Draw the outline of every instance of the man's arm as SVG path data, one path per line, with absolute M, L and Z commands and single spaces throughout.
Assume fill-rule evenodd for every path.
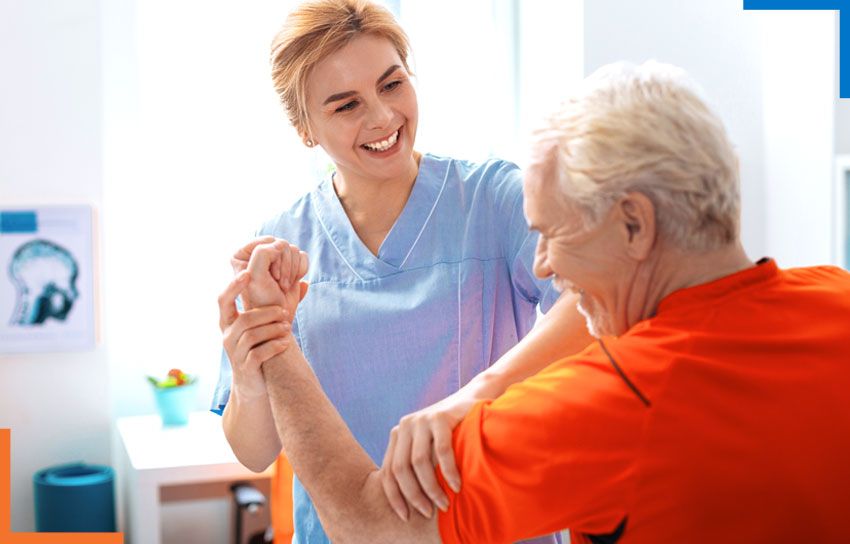
M 313 500 L 324 528 L 334 543 L 369 543 L 440 542 L 436 520 L 415 515 L 406 523 L 395 515 L 382 490 L 378 469 L 355 439 L 340 416 L 322 390 L 318 381 L 296 343 L 290 339 L 288 350 L 268 361 L 262 366 L 278 434 L 285 454 Z

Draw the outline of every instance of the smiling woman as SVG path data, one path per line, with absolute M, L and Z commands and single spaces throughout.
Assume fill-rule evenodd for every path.
M 405 33 L 387 10 L 367 0 L 312 0 L 293 11 L 272 43 L 272 79 L 290 121 L 306 148 L 321 147 L 333 162 L 332 172 L 290 208 L 262 225 L 258 233 L 268 237 L 242 247 L 233 258 L 238 271 L 263 252 L 292 243 L 310 255 L 309 293 L 296 309 L 286 303 L 289 286 L 281 285 L 281 295 L 256 299 L 250 286 L 242 294 L 245 313 L 223 327 L 225 350 L 213 410 L 223 414 L 224 431 L 237 457 L 250 468 L 263 471 L 281 453 L 276 403 L 269 397 L 262 366 L 294 343 L 303 352 L 331 401 L 375 464 L 389 447 L 386 459 L 403 458 L 412 445 L 428 451 L 443 444 L 454 420 L 466 413 L 473 401 L 499 394 L 507 384 L 495 379 L 480 381 L 473 379 L 510 351 L 501 367 L 515 375 L 532 373 L 556 356 L 575 352 L 588 344 L 588 335 L 573 304 L 561 302 L 544 318 L 551 326 L 521 342 L 535 322 L 538 306 L 546 313 L 559 297 L 548 281 L 535 278 L 532 271 L 536 235 L 529 233 L 522 210 L 521 173 L 515 165 L 498 159 L 479 163 L 415 151 L 419 108 L 408 62 L 409 44 Z M 434 507 L 445 508 L 446 500 L 435 481 L 431 464 L 421 478 L 422 491 L 408 464 L 383 482 L 398 515 L 434 517 Z M 311 499 L 323 494 L 321 483 L 309 478 L 294 482 L 294 542 L 328 543 L 321 522 L 341 514 Z M 449 416 L 427 441 L 415 444 L 403 432 L 390 444 L 390 432 L 403 416 L 439 402 Z M 288 309 L 288 314 L 263 308 L 271 303 Z M 293 467 L 312 473 L 299 459 L 292 458 Z M 552 534 L 536 541 L 557 542 Z M 443 455 L 444 474 L 452 474 Z

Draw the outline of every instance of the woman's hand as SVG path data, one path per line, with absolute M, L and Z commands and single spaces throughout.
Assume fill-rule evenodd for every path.
M 406 521 L 409 516 L 408 503 L 424 516 L 430 518 L 433 513 L 432 504 L 444 511 L 449 507 L 448 499 L 436 479 L 435 468 L 438 464 L 446 481 L 455 492 L 460 492 L 460 476 L 456 466 L 452 445 L 452 431 L 478 400 L 455 394 L 431 406 L 404 417 L 392 431 L 380 472 L 384 491 L 393 509 L 401 519 Z
M 233 390 L 245 400 L 254 399 L 267 394 L 265 383 L 261 369 L 262 363 L 285 351 L 289 344 L 290 319 L 288 311 L 280 306 L 269 306 L 253 308 L 240 313 L 236 307 L 235 300 L 245 289 L 249 283 L 250 273 L 245 270 L 235 277 L 219 297 L 220 321 L 224 347 L 231 363 L 233 378 Z

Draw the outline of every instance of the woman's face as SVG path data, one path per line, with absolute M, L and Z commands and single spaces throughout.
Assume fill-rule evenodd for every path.
M 312 139 L 327 152 L 344 178 L 354 177 L 370 180 L 395 179 L 416 171 L 413 149 L 418 117 L 416 94 L 401 59 L 390 41 L 381 37 L 362 35 L 355 38 L 341 49 L 325 58 L 316 65 L 306 82 L 307 106 Z

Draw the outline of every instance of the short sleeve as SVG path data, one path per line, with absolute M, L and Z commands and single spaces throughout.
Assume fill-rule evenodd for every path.
M 639 442 L 645 408 L 599 353 L 598 345 L 592 345 L 581 354 L 555 363 L 535 376 L 511 387 L 498 399 L 478 404 L 453 432 L 453 446 L 462 481 L 460 493 L 455 494 L 441 481 L 450 501 L 449 510 L 439 514 L 439 526 L 443 542 L 511 542 L 568 528 L 587 534 L 605 534 L 615 530 L 625 517 L 633 464 Z
M 560 294 L 554 287 L 551 279 L 541 279 L 536 277 L 533 272 L 533 265 L 539 233 L 530 230 L 526 221 L 523 208 L 522 178 L 520 169 L 513 169 L 506 174 L 510 177 L 510 188 L 507 195 L 510 199 L 510 204 L 507 211 L 508 216 L 506 237 L 507 243 L 506 253 L 510 268 L 511 281 L 515 291 L 526 300 L 534 304 L 538 304 L 541 312 L 546 313 L 557 300 Z
M 215 388 L 213 394 L 210 411 L 222 416 L 230 395 L 232 380 L 232 369 L 230 361 L 225 349 L 223 347 L 221 351 L 220 362 L 219 377 Z M 243 310 L 241 299 L 237 298 L 236 302 L 237 308 L 240 312 Z
M 219 378 L 214 391 L 210 410 L 218 415 L 222 415 L 229 398 L 232 380 L 231 364 L 225 350 L 223 348 L 221 351 Z

